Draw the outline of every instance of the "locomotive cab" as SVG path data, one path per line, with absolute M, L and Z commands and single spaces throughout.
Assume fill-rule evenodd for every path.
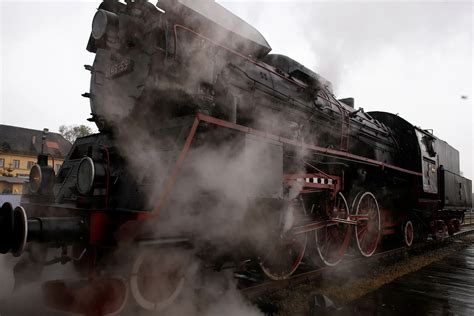
M 435 236 L 440 225 L 451 234 L 458 230 L 463 219 L 465 211 L 472 207 L 471 195 L 472 181 L 460 176 L 459 152 L 444 141 L 438 138 L 429 131 L 418 128 L 409 123 L 397 115 L 383 112 L 370 112 L 371 115 L 391 129 L 399 147 L 397 158 L 397 164 L 406 168 L 420 172 L 421 176 L 414 187 L 410 188 L 406 195 L 411 197 L 410 207 L 414 213 L 430 222 L 433 230 L 429 232 Z M 423 226 L 417 228 L 423 231 Z

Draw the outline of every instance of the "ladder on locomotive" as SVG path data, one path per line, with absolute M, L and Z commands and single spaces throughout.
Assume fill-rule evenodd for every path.
M 350 128 L 350 119 L 349 115 L 345 109 L 341 106 L 340 105 L 341 115 L 341 140 L 340 149 L 343 151 L 348 151 L 349 144 Z
M 340 113 L 341 117 L 341 123 L 340 146 L 340 150 L 343 151 L 348 151 L 349 146 L 350 128 L 350 122 L 351 120 L 348 112 L 345 108 L 331 93 L 327 93 L 325 90 L 324 93 L 326 96 L 328 101 L 333 104 L 336 105 Z

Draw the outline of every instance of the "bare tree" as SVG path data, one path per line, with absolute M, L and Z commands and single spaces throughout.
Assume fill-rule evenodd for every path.
M 90 135 L 94 133 L 93 129 L 85 125 L 71 125 L 67 126 L 62 124 L 59 128 L 59 133 L 66 139 L 72 143 L 78 138 Z

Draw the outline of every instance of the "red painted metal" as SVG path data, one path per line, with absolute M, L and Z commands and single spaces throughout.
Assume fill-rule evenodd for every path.
M 318 189 L 302 189 L 300 192 L 300 194 L 310 194 L 320 192 L 322 191 Z
M 186 140 L 170 175 L 166 181 L 164 188 L 164 190 L 161 194 L 156 207 L 153 212 L 154 216 L 158 216 L 161 209 L 164 207 L 175 184 L 178 176 L 180 172 L 185 159 L 186 158 L 195 135 L 200 122 L 199 116 L 197 116 L 194 121 Z
M 405 245 L 409 247 L 412 245 L 414 238 L 414 230 L 413 225 L 411 221 L 407 221 L 402 227 L 403 227 L 403 231 L 404 235 Z
M 278 229 L 274 237 L 273 235 L 269 241 L 268 246 L 263 249 L 263 255 L 259 257 L 259 264 L 265 274 L 272 280 L 284 280 L 293 274 L 301 263 L 306 251 L 307 241 L 307 234 L 294 234 L 292 229 L 286 232 L 281 231 L 280 227 L 274 227 Z M 294 217 L 297 218 L 304 216 L 302 207 L 292 208 Z
M 108 222 L 108 217 L 106 213 L 104 212 L 92 212 L 90 216 L 90 244 L 96 246 L 100 245 L 104 240 L 106 229 Z
M 369 220 L 369 219 L 368 215 L 351 215 L 348 217 L 352 220 L 357 221 L 365 220 Z
M 394 228 L 383 228 L 382 233 L 382 235 L 386 236 L 387 235 L 391 235 L 396 233 L 396 229 Z
M 352 220 L 353 216 L 349 216 L 349 219 L 337 218 L 332 218 L 328 220 L 312 222 L 308 224 L 301 226 L 296 227 L 291 230 L 292 235 L 293 234 L 300 234 L 310 232 L 325 227 L 337 225 L 339 223 L 351 225 L 358 225 L 358 221 L 356 220 Z M 368 220 L 368 216 L 359 216 L 359 221 L 361 217 L 367 220 Z
M 342 184 L 341 177 L 329 175 L 321 171 L 319 173 L 301 174 L 285 174 L 283 177 L 283 181 L 289 184 L 300 181 L 303 185 L 299 193 L 306 194 L 313 193 L 319 190 L 331 190 L 331 198 L 334 198 L 338 192 L 342 191 Z M 308 179 L 313 179 L 315 178 L 320 179 L 331 180 L 332 184 L 326 183 L 313 183 L 305 181 Z M 317 168 L 309 164 L 307 164 L 314 168 Z
M 283 249 L 286 251 L 278 251 L 279 249 L 271 249 L 270 252 L 269 258 L 261 258 L 259 263 L 261 267 L 263 272 L 271 279 L 277 281 L 286 279 L 294 273 L 301 263 L 304 257 L 306 251 L 307 241 L 307 235 L 303 235 L 304 241 L 295 241 L 297 242 L 301 242 L 300 249 L 292 249 Z M 268 262 L 270 258 L 270 260 L 278 260 L 284 256 L 288 256 L 289 250 L 291 250 L 295 253 L 292 253 L 296 255 L 290 267 L 288 267 L 287 271 L 278 273 L 272 270 L 272 262 Z M 276 240 L 275 243 L 282 242 L 280 241 Z M 286 246 L 292 247 L 291 244 Z
M 388 231 L 391 229 L 394 229 L 394 233 L 396 233 L 401 225 L 405 223 L 408 219 L 408 213 L 406 210 L 402 209 L 393 210 L 387 209 L 380 209 L 381 217 L 381 223 L 382 227 Z M 388 235 L 386 234 L 384 233 L 384 235 Z
M 366 257 L 372 256 L 375 252 L 378 246 L 381 237 L 381 233 L 383 230 L 381 223 L 380 210 L 375 196 L 369 192 L 364 192 L 360 198 L 356 208 L 356 215 L 362 214 L 368 216 L 368 221 L 359 221 L 360 224 L 355 226 L 355 236 L 358 248 L 361 254 Z
M 329 190 L 334 189 L 335 186 L 333 185 L 328 184 L 310 183 L 305 183 L 304 186 L 308 188 L 320 189 L 324 189 Z
M 455 233 L 459 231 L 461 226 L 460 221 L 456 218 L 452 218 L 448 220 L 446 222 L 447 225 L 448 233 L 451 236 Z
M 340 223 L 352 225 L 357 225 L 358 223 L 358 221 L 354 220 L 351 219 L 349 215 L 349 219 L 337 218 L 332 218 L 331 221 L 335 223 Z
M 418 176 L 422 176 L 422 173 L 406 169 L 382 162 L 346 152 L 303 143 L 303 142 L 286 138 L 255 130 L 251 128 L 236 124 L 213 117 L 201 114 L 198 114 L 198 120 L 236 130 L 255 135 L 276 140 L 283 143 L 312 150 L 319 153 L 326 154 L 330 156 L 349 158 L 359 162 L 362 162 L 381 167 L 383 169 L 390 169 Z
M 335 223 L 329 220 L 324 220 L 326 221 L 312 222 L 312 223 L 301 226 L 295 227 L 291 230 L 291 234 L 296 234 L 294 235 L 303 234 L 309 232 L 314 231 L 320 228 L 328 226 Z
M 347 157 L 358 161 L 365 162 L 385 168 L 389 168 L 407 173 L 421 176 L 421 173 L 401 168 L 374 160 L 345 152 L 307 144 L 250 128 L 210 116 L 202 114 L 197 114 L 182 150 L 172 171 L 165 183 L 165 187 L 155 208 L 152 215 L 147 215 L 139 216 L 140 219 L 147 219 L 151 217 L 157 216 L 166 203 L 175 184 L 180 171 L 191 145 L 199 125 L 201 121 L 223 127 L 258 136 L 278 141 L 287 144 L 310 149 L 320 153 L 329 154 L 338 157 Z M 304 185 L 314 189 L 333 189 L 332 185 L 307 183 Z M 337 177 L 320 174 L 312 174 L 324 178 L 337 180 Z M 286 175 L 291 179 L 294 175 Z M 336 184 L 341 182 L 341 178 L 339 181 L 335 181 Z
M 107 165 L 106 172 L 106 198 L 105 196 L 106 209 L 108 209 L 109 204 L 110 186 L 110 163 L 111 165 L 110 159 L 110 155 L 108 147 L 103 145 L 104 146 L 102 146 L 106 154 Z
M 325 216 L 329 216 L 331 219 L 328 225 L 315 231 L 315 246 L 321 260 L 325 265 L 331 266 L 335 266 L 341 261 L 349 246 L 352 229 L 351 223 L 353 225 L 358 223 L 346 220 L 349 214 L 349 208 L 346 200 L 344 196 L 341 192 L 338 192 L 334 199 L 326 202 Z

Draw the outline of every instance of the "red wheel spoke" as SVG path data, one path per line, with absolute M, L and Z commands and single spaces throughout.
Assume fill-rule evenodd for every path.
M 361 235 L 359 239 L 361 244 L 364 244 L 364 240 L 365 240 L 368 234 L 368 233 L 367 229 L 366 231 L 364 231 L 362 235 Z
M 367 257 L 372 255 L 376 249 L 378 244 L 380 233 L 380 215 L 377 202 L 373 194 L 369 192 L 365 192 L 359 198 L 355 215 L 367 217 L 359 220 L 363 220 L 364 225 L 360 225 L 356 228 L 356 232 L 357 243 L 361 254 Z
M 299 235 L 288 235 L 276 238 L 269 237 L 269 242 L 273 242 L 273 244 L 264 255 L 260 257 L 259 263 L 263 271 L 270 279 L 277 280 L 284 279 L 290 276 L 297 268 L 301 262 L 305 252 L 306 246 L 306 234 Z M 281 223 L 281 219 L 277 217 L 275 221 L 275 214 L 267 214 L 266 219 L 271 218 L 265 222 L 269 223 L 269 227 L 274 227 L 276 235 L 277 237 L 281 232 L 282 227 Z M 293 212 L 293 215 L 296 219 L 292 226 L 298 226 L 298 222 L 303 218 L 303 214 L 298 214 L 304 212 L 304 207 L 293 204 L 290 209 L 285 210 L 288 212 Z
M 367 231 L 367 226 L 363 226 L 362 228 L 358 229 L 358 231 L 357 235 L 359 236 Z
M 334 222 L 329 226 L 325 226 L 323 232 L 321 229 L 315 232 L 316 242 L 316 246 L 320 257 L 323 263 L 331 266 L 337 264 L 342 259 L 349 244 L 346 235 L 351 227 L 346 224 Z M 347 202 L 342 194 L 343 193 L 338 193 L 332 203 L 326 203 L 324 216 L 335 219 L 346 219 L 348 216 L 348 209 Z

